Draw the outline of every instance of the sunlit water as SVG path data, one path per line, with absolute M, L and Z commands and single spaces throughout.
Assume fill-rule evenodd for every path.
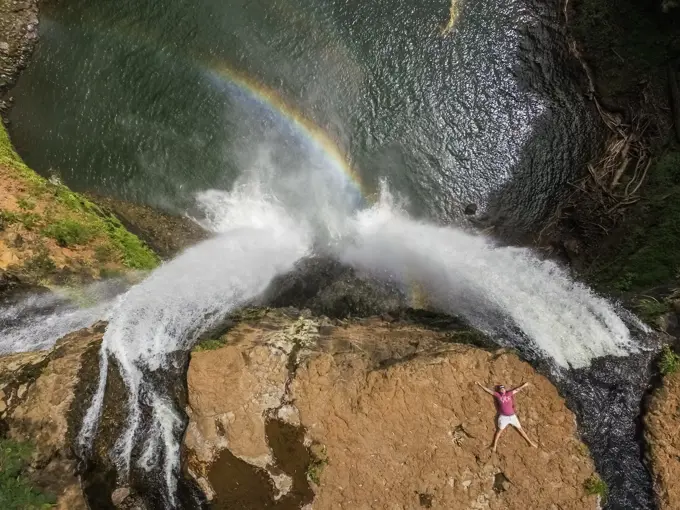
M 590 114 L 570 75 L 566 48 L 559 24 L 561 10 L 556 3 L 525 0 L 457 0 L 458 12 L 452 31 L 442 33 L 450 14 L 450 0 L 391 0 L 359 1 L 335 0 L 243 1 L 77 0 L 47 3 L 41 8 L 40 43 L 34 59 L 15 89 L 10 131 L 21 153 L 32 167 L 45 174 L 57 172 L 69 185 L 184 212 L 194 192 L 210 188 L 229 190 L 244 168 L 243 161 L 256 157 L 248 151 L 266 145 L 277 162 L 316 161 L 308 155 L 313 136 L 298 133 L 293 117 L 305 117 L 333 140 L 349 165 L 362 177 L 365 196 L 378 191 L 380 179 L 388 179 L 393 190 L 409 198 L 409 213 L 438 221 L 457 219 L 468 202 L 488 205 L 511 226 L 526 227 L 539 217 L 588 158 L 598 136 Z M 234 79 L 234 73 L 244 76 L 245 82 Z
M 158 473 L 169 507 L 175 505 L 181 415 L 166 393 L 149 382 L 149 371 L 166 371 L 170 353 L 189 349 L 199 335 L 221 321 L 231 311 L 261 294 L 271 281 L 318 248 L 367 273 L 405 287 L 416 280 L 438 310 L 462 315 L 502 345 L 517 346 L 526 357 L 547 363 L 553 375 L 577 382 L 573 395 L 584 395 L 590 406 L 582 415 L 616 417 L 600 434 L 631 430 L 640 388 L 613 412 L 596 406 L 607 399 L 589 376 L 591 367 L 610 359 L 635 360 L 645 348 L 630 333 L 644 328 L 634 319 L 571 278 L 564 270 L 524 249 L 496 246 L 491 240 L 444 224 L 459 218 L 465 203 L 475 202 L 504 218 L 509 226 L 526 227 L 541 216 L 588 156 L 597 136 L 583 100 L 567 74 L 556 5 L 521 0 L 460 2 L 459 16 L 448 35 L 441 34 L 449 13 L 450 0 L 398 1 L 295 0 L 290 2 L 156 1 L 77 0 L 44 4 L 39 51 L 16 90 L 10 131 L 22 154 L 40 173 L 59 173 L 68 184 L 192 214 L 216 235 L 161 266 L 139 285 L 94 299 L 85 306 L 34 297 L 0 313 L 0 353 L 49 347 L 64 334 L 102 319 L 109 320 L 102 348 L 99 386 L 78 438 L 86 450 L 97 433 L 109 364 L 114 359 L 128 389 L 128 419 L 112 453 L 123 481 L 133 466 Z M 644 470 L 633 437 L 616 437 L 611 451 L 625 451 L 631 470 L 612 489 L 612 501 L 634 500 Z M 152 409 L 151 424 L 142 424 L 142 402 Z M 618 374 L 611 385 L 625 385 L 630 374 Z M 37 309 L 44 321 L 30 320 Z

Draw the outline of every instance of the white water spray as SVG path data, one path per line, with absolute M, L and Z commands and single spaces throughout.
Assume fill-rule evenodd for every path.
M 5 354 L 46 349 L 50 348 L 60 339 L 70 333 L 90 326 L 100 320 L 108 320 L 110 311 L 113 307 L 118 295 L 125 291 L 131 284 L 125 280 L 118 279 L 99 282 L 72 291 L 66 288 L 57 288 L 51 293 L 29 296 L 18 302 L 4 308 L 0 308 L 0 355 Z
M 588 366 L 593 358 L 608 355 L 621 356 L 636 350 L 628 329 L 609 302 L 595 294 L 583 284 L 575 281 L 552 261 L 540 261 L 530 249 L 494 246 L 486 237 L 466 233 L 456 228 L 436 226 L 413 220 L 394 209 L 388 193 L 383 192 L 381 202 L 374 207 L 359 214 L 354 221 L 351 241 L 337 247 L 341 261 L 375 274 L 384 274 L 405 284 L 414 280 L 421 284 L 435 307 L 446 312 L 464 316 L 475 326 L 503 342 L 503 335 L 517 335 L 517 328 L 534 344 L 524 347 L 534 351 L 542 358 L 548 357 L 562 368 Z
M 161 467 L 164 475 L 169 507 L 175 505 L 176 478 L 179 471 L 179 446 L 175 440 L 177 429 L 181 422 L 170 401 L 156 392 L 148 380 L 150 372 L 167 367 L 169 353 L 190 349 L 197 337 L 224 319 L 225 315 L 262 293 L 274 277 L 291 269 L 294 263 L 308 252 L 310 243 L 309 228 L 302 222 L 293 220 L 286 211 L 274 201 L 259 194 L 256 188 L 243 188 L 212 202 L 213 214 L 208 221 L 220 234 L 189 249 L 177 258 L 159 268 L 145 281 L 128 292 L 114 311 L 103 340 L 99 385 L 92 404 L 85 417 L 79 438 L 81 445 L 88 448 L 96 432 L 103 405 L 109 356 L 115 359 L 129 392 L 127 427 L 112 452 L 120 475 L 125 478 L 130 470 L 132 452 L 141 423 L 141 400 L 152 408 L 151 433 L 147 434 L 138 466 L 146 470 Z

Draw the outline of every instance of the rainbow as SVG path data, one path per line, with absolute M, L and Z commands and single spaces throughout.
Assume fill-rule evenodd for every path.
M 344 153 L 325 131 L 319 127 L 302 113 L 286 103 L 277 91 L 257 82 L 245 74 L 223 64 L 213 64 L 206 67 L 212 75 L 233 85 L 251 97 L 286 119 L 291 126 L 317 149 L 327 156 L 344 175 L 346 179 L 365 200 L 371 195 L 362 181 L 361 177 L 353 167 Z

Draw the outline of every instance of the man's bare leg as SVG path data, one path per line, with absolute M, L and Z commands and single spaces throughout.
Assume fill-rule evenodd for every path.
M 497 429 L 494 436 L 493 440 L 492 447 L 493 452 L 496 452 L 498 440 L 503 431 L 502 429 Z
M 537 448 L 538 446 L 537 444 L 530 440 L 530 439 L 521 427 L 515 427 L 516 429 L 519 433 L 532 447 Z

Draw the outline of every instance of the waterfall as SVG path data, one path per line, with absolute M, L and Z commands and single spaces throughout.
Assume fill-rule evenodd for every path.
M 144 470 L 160 469 L 163 474 L 168 507 L 174 507 L 176 482 L 180 469 L 179 446 L 176 435 L 179 419 L 172 403 L 155 391 L 148 379 L 149 372 L 165 368 L 168 354 L 190 348 L 199 335 L 218 323 L 230 312 L 263 292 L 274 276 L 292 269 L 294 263 L 308 252 L 310 244 L 309 232 L 304 222 L 294 219 L 274 200 L 255 194 L 252 188 L 237 190 L 220 203 L 221 211 L 219 223 L 212 223 L 218 231 L 216 236 L 187 250 L 177 258 L 154 271 L 144 282 L 128 291 L 113 311 L 103 339 L 99 386 L 86 415 L 78 439 L 85 450 L 90 446 L 96 432 L 103 405 L 109 357 L 115 359 L 128 390 L 128 417 L 124 433 L 118 440 L 112 453 L 120 476 L 124 479 L 130 471 L 131 454 L 136 441 L 143 442 L 143 452 L 138 462 Z M 149 403 L 154 412 L 148 437 L 139 437 L 142 401 Z
M 585 285 L 572 279 L 567 272 L 552 261 L 541 260 L 528 248 L 498 247 L 485 236 L 470 234 L 456 228 L 433 225 L 411 219 L 398 210 L 384 191 L 383 198 L 375 207 L 359 213 L 352 223 L 352 242 L 338 247 L 338 255 L 345 263 L 376 274 L 388 274 L 390 278 L 403 282 L 415 280 L 424 288 L 432 305 L 448 313 L 465 316 L 475 327 L 488 333 L 502 344 L 531 343 L 522 346 L 524 352 L 533 352 L 537 358 L 548 358 L 561 368 L 579 368 L 588 366 L 593 358 L 609 355 L 620 356 L 637 351 L 628 328 L 619 315 L 630 315 L 595 294 Z M 640 322 L 631 317 L 638 327 L 645 328 Z

